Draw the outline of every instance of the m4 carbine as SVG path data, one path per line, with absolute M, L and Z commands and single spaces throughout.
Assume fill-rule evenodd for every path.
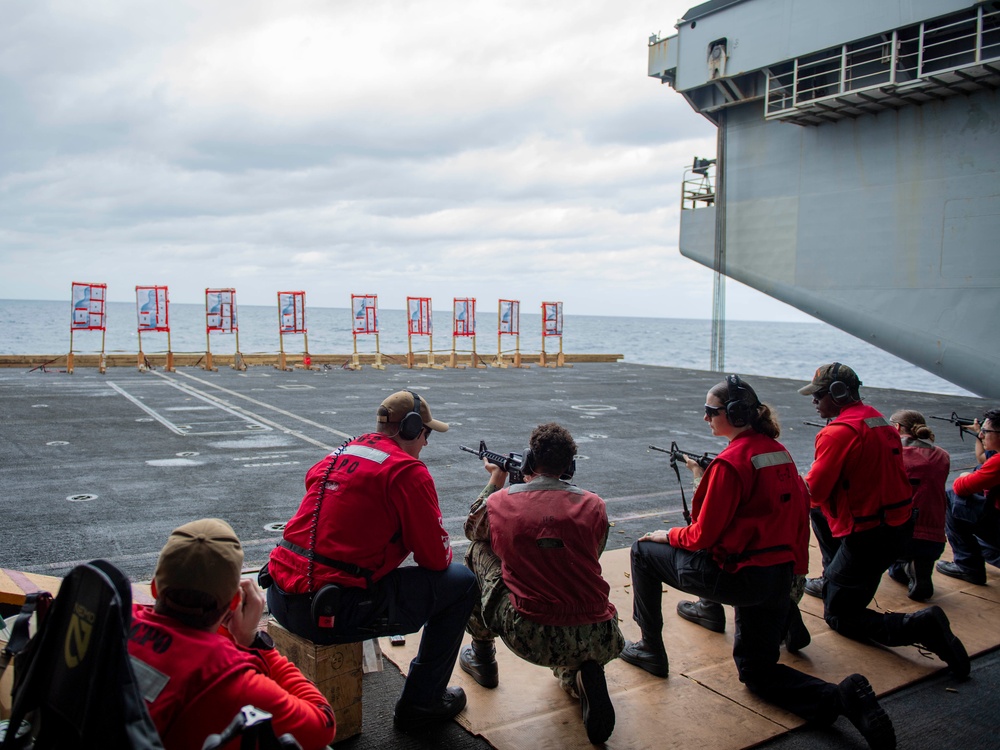
M 674 470 L 681 488 L 682 504 L 682 512 L 686 523 L 690 525 L 691 521 L 691 514 L 687 504 L 679 469 L 678 462 L 684 462 L 686 457 L 692 459 L 703 469 L 707 468 L 717 454 L 705 452 L 699 455 L 679 448 L 676 442 L 672 442 L 670 448 L 666 449 L 653 445 L 648 445 L 649 449 L 670 454 L 670 465 Z
M 967 432 L 971 433 L 972 431 L 964 429 L 972 425 L 977 421 L 973 418 L 967 418 L 958 416 L 956 412 L 953 411 L 950 417 L 943 417 L 931 415 L 931 418 L 949 422 L 958 427 L 959 429 L 960 438 L 964 441 L 964 434 Z
M 460 450 L 476 455 L 481 459 L 485 458 L 489 463 L 500 468 L 508 474 L 510 484 L 524 483 L 522 468 L 523 458 L 522 454 L 512 452 L 506 455 L 501 454 L 488 450 L 485 441 L 481 439 L 478 451 L 463 445 L 459 446 Z
M 705 452 L 699 455 L 679 448 L 676 442 L 672 442 L 670 448 L 666 449 L 653 445 L 649 445 L 648 448 L 654 450 L 670 454 L 670 460 L 671 466 L 675 466 L 677 461 L 684 462 L 686 457 L 695 461 L 702 469 L 706 469 L 717 454 Z

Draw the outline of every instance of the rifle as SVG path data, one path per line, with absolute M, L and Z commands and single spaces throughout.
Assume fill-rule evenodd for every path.
M 489 463 L 498 467 L 508 473 L 510 484 L 524 483 L 522 468 L 523 456 L 519 453 L 511 453 L 504 455 L 488 450 L 485 441 L 481 439 L 478 451 L 463 445 L 458 446 L 460 450 L 476 455 L 481 459 L 485 458 Z
M 956 412 L 953 411 L 949 417 L 931 416 L 931 418 L 949 422 L 957 426 L 959 430 L 960 437 L 964 442 L 964 434 L 969 431 L 964 428 L 973 425 L 977 420 L 958 416 Z
M 687 504 L 682 481 L 677 463 L 691 457 L 703 470 L 707 468 L 717 454 L 706 452 L 700 455 L 680 449 L 676 442 L 672 442 L 670 448 L 666 449 L 653 445 L 648 445 L 649 449 L 670 454 L 670 465 L 674 470 L 680 485 L 682 500 L 682 511 L 686 524 L 691 525 L 691 514 Z
M 648 448 L 657 451 L 670 454 L 671 456 L 670 462 L 673 467 L 677 461 L 683 461 L 687 458 L 691 458 L 704 470 L 718 454 L 706 452 L 700 455 L 680 449 L 676 442 L 672 442 L 670 448 L 666 449 L 653 445 L 649 445 Z
M 807 426 L 811 426 L 823 428 L 829 425 L 829 421 L 822 423 L 805 420 L 802 423 Z

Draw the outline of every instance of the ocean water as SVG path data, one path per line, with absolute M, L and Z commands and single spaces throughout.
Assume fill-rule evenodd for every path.
M 819 364 L 836 360 L 852 366 L 868 386 L 967 396 L 974 394 L 824 323 L 726 321 L 726 368 L 728 372 L 809 380 Z M 631 363 L 708 370 L 710 364 L 711 320 L 593 316 L 565 314 L 562 347 L 565 353 L 620 353 Z M 67 354 L 70 347 L 70 302 L 0 300 L 0 354 Z M 307 308 L 308 350 L 313 353 L 350 353 L 354 349 L 349 308 Z M 278 306 L 238 306 L 239 348 L 244 354 L 279 351 Z M 170 304 L 170 348 L 176 353 L 206 351 L 205 306 L 196 304 Z M 132 303 L 110 302 L 106 305 L 107 328 L 104 346 L 107 353 L 134 353 L 138 351 L 136 306 Z M 379 346 L 384 355 L 407 352 L 406 314 L 404 310 L 379 310 Z M 497 351 L 496 312 L 480 309 L 477 316 L 476 352 L 487 356 Z M 537 353 L 541 348 L 541 315 L 521 312 L 520 347 L 523 353 Z M 451 350 L 451 310 L 437 310 L 434 343 L 436 353 Z M 79 353 L 100 352 L 102 335 L 97 331 L 74 331 L 73 350 Z M 215 354 L 232 353 L 236 348 L 236 334 L 212 334 L 211 349 Z M 167 351 L 166 333 L 143 333 L 143 350 L 148 353 Z M 285 335 L 284 350 L 289 353 L 303 352 L 303 335 Z M 374 336 L 358 336 L 358 352 L 375 352 Z M 550 353 L 558 352 L 558 339 L 549 338 L 544 348 Z M 426 339 L 414 339 L 414 351 L 427 351 Z M 468 340 L 460 340 L 457 349 L 467 352 L 472 346 Z M 513 340 L 505 335 L 503 350 L 513 349 Z

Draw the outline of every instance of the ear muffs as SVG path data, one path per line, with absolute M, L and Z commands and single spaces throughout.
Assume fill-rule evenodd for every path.
M 855 401 L 849 385 L 842 380 L 838 379 L 838 375 L 842 364 L 834 361 L 831 375 L 833 379 L 829 386 L 828 391 L 835 404 L 840 405 L 845 405 Z
M 419 396 L 413 392 L 409 392 L 413 399 L 413 409 L 400 420 L 399 435 L 402 439 L 409 440 L 415 439 L 420 435 L 424 428 L 424 426 L 420 412 L 421 408 L 421 401 Z
M 573 478 L 576 468 L 576 461 L 574 456 L 569 466 L 559 478 L 564 481 L 567 481 Z
M 725 405 L 726 416 L 731 425 L 738 428 L 746 426 L 751 422 L 751 409 L 757 406 L 747 402 L 757 400 L 752 399 L 749 392 L 743 385 L 738 375 L 727 375 L 726 381 L 728 390 L 727 401 Z
M 521 469 L 523 474 L 527 475 L 530 474 L 534 474 L 536 469 L 534 461 L 534 456 L 530 448 L 525 448 L 522 455 Z
M 526 448 L 522 455 L 521 470 L 523 474 L 527 475 L 536 473 L 537 469 L 534 456 L 530 448 Z M 573 458 L 568 468 L 560 475 L 559 479 L 566 481 L 570 480 L 574 476 L 576 468 L 576 460 Z

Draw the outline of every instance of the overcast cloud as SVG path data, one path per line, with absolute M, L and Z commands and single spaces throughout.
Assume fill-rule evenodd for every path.
M 432 296 L 447 310 L 450 297 L 516 298 L 527 311 L 543 300 L 564 300 L 566 314 L 710 317 L 711 273 L 678 253 L 679 180 L 694 155 L 714 155 L 714 129 L 673 91 L 646 76 L 646 43 L 651 32 L 674 33 L 673 24 L 696 0 L 549 1 L 223 0 L 200 2 L 0 0 L 0 299 L 68 299 L 71 281 L 106 282 L 111 300 L 133 301 L 135 284 L 167 284 L 174 302 L 202 302 L 205 286 L 235 287 L 241 304 L 275 304 L 275 291 L 305 289 L 309 305 L 348 307 L 351 293 L 376 293 L 383 308 L 403 308 L 406 295 Z M 802 320 L 807 316 L 729 281 L 729 314 L 734 318 Z

